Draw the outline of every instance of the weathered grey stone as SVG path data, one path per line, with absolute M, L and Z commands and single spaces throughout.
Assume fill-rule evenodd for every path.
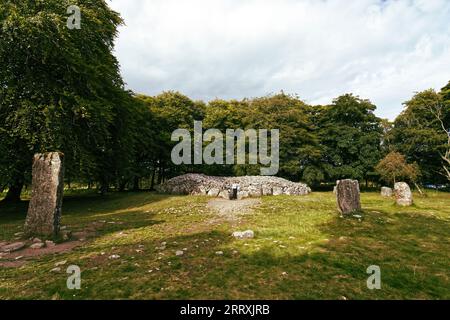
M 413 203 L 413 198 L 412 193 L 408 184 L 404 182 L 396 182 L 394 188 L 394 192 L 396 200 L 396 203 L 401 206 L 411 206 Z
M 283 188 L 281 187 L 275 186 L 277 187 L 273 187 L 273 196 L 278 196 L 283 194 Z
M 220 191 L 220 189 L 216 188 L 214 188 L 208 191 L 208 196 L 217 197 L 219 195 Z
M 40 242 L 36 242 L 38 243 L 34 243 L 31 245 L 30 246 L 31 249 L 40 249 L 44 247 L 44 243 Z
M 381 190 L 381 196 L 386 197 L 391 197 L 393 196 L 393 192 L 392 188 L 386 187 L 382 187 Z
M 45 242 L 45 246 L 48 247 L 54 247 L 56 245 L 53 241 L 47 240 Z
M 336 194 L 339 211 L 344 215 L 349 215 L 361 211 L 359 182 L 356 180 L 345 179 L 347 180 L 342 180 L 338 181 L 336 190 Z
M 12 252 L 20 250 L 24 248 L 26 244 L 25 242 L 14 242 L 16 243 L 7 244 L 9 245 L 5 245 L 0 249 L 4 252 Z
M 238 239 L 253 239 L 254 237 L 254 232 L 251 230 L 246 230 L 248 231 L 241 232 L 237 231 L 232 234 L 232 236 Z
M 52 152 L 51 153 L 37 154 L 34 157 L 32 172 L 32 194 L 25 225 L 25 234 L 30 235 L 54 236 L 59 233 L 63 196 L 64 158 L 62 153 Z
M 273 191 L 272 187 L 266 186 L 263 185 L 262 188 L 262 195 L 265 196 L 269 196 L 273 195 Z
M 251 197 L 258 197 L 262 196 L 262 191 L 261 187 L 255 186 L 250 186 L 247 191 L 250 198 Z
M 229 191 L 227 190 L 221 190 L 218 196 L 218 197 L 228 200 L 230 200 L 231 196 Z
M 241 200 L 249 197 L 249 193 L 246 191 L 239 191 L 237 194 L 238 201 L 239 200 Z

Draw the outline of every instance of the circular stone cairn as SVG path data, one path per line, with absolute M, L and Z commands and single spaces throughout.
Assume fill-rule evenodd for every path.
M 360 212 L 361 210 L 359 182 L 356 180 L 345 179 L 347 180 L 341 180 L 337 181 L 336 191 L 336 195 L 339 211 L 344 215 L 349 215 Z
M 386 187 L 382 187 L 381 190 L 381 196 L 386 197 L 391 197 L 393 196 L 393 192 L 392 188 Z
M 395 183 L 394 190 L 394 192 L 396 200 L 397 205 L 404 206 L 411 206 L 413 203 L 413 198 L 412 193 L 408 184 L 404 182 L 397 182 L 399 183 Z
M 235 184 L 239 185 L 238 199 L 253 197 L 259 197 L 263 195 L 306 195 L 311 193 L 311 189 L 305 184 L 292 182 L 282 178 L 270 176 L 253 176 L 231 177 L 221 177 L 209 176 L 202 174 L 186 174 L 171 179 L 161 185 L 156 187 L 159 192 L 171 194 L 194 195 L 206 195 L 214 197 L 220 197 L 226 199 L 230 199 L 232 194 L 232 186 Z

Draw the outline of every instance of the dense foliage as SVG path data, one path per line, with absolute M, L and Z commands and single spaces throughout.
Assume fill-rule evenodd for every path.
M 83 13 L 82 29 L 70 29 L 66 28 L 68 1 L 48 0 L 44 1 L 3 1 L 0 5 L 0 135 L 0 191 L 8 189 L 7 200 L 18 200 L 23 186 L 29 184 L 32 155 L 37 152 L 60 151 L 66 155 L 66 181 L 69 186 L 74 184 L 97 188 L 103 193 L 112 187 L 118 190 L 149 188 L 172 176 L 187 172 L 201 172 L 218 175 L 238 175 L 259 174 L 256 165 L 173 165 L 170 159 L 171 150 L 176 143 L 171 141 L 172 131 L 181 127 L 192 130 L 194 120 L 202 120 L 204 128 L 231 129 L 279 129 L 281 137 L 280 146 L 280 176 L 293 180 L 302 180 L 314 186 L 344 178 L 351 178 L 369 182 L 378 182 L 381 176 L 375 170 L 376 165 L 391 151 L 399 151 L 408 163 L 416 163 L 420 170 L 422 183 L 445 183 L 450 161 L 445 160 L 450 154 L 450 82 L 440 93 L 430 90 L 418 93 L 406 103 L 404 111 L 393 123 L 379 118 L 374 114 L 376 107 L 369 101 L 350 94 L 339 96 L 328 106 L 311 106 L 297 97 L 282 93 L 260 98 L 237 100 L 194 101 L 178 92 L 166 92 L 154 97 L 134 94 L 125 90 L 117 61 L 112 53 L 118 26 L 122 23 L 120 16 L 109 8 L 104 0 L 81 0 L 77 2 Z

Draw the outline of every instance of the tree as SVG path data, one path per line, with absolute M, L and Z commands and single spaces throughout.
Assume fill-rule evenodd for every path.
M 424 183 L 439 183 L 445 181 L 442 176 L 446 167 L 443 162 L 448 149 L 448 133 L 445 128 L 450 128 L 450 111 L 449 104 L 444 103 L 443 96 L 431 89 L 417 93 L 408 101 L 404 103 L 405 107 L 404 111 L 398 116 L 394 122 L 394 127 L 391 131 L 391 142 L 394 149 L 405 155 L 407 162 L 417 162 L 422 174 L 421 178 Z
M 406 161 L 405 156 L 397 152 L 392 151 L 381 160 L 378 164 L 375 169 L 381 176 L 382 180 L 392 185 L 401 180 L 401 179 L 405 179 L 414 183 L 416 183 L 418 177 L 420 173 L 417 164 L 408 164 Z
M 174 175 L 184 173 L 193 167 L 179 166 L 173 165 L 171 161 L 171 150 L 177 143 L 170 140 L 173 131 L 180 128 L 193 129 L 194 120 L 202 120 L 204 116 L 204 108 L 203 104 L 193 101 L 186 96 L 178 92 L 171 92 L 165 92 L 157 96 L 153 97 L 138 94 L 137 98 L 145 104 L 152 115 L 154 130 L 153 145 L 155 148 L 147 161 L 151 162 L 153 167 L 152 180 L 156 174 L 158 180 L 155 183 L 160 183 L 165 179 Z
M 381 158 L 381 142 L 383 129 L 381 125 L 381 119 L 375 116 L 374 112 L 377 107 L 368 100 L 362 99 L 351 94 L 346 94 L 335 99 L 332 105 L 328 106 L 322 107 L 319 114 L 315 116 L 317 130 L 323 151 L 322 152 L 323 156 L 317 166 L 321 167 L 327 180 L 331 181 L 335 180 L 348 178 L 367 181 L 374 175 L 374 167 Z
M 447 142 L 444 148 L 444 151 L 440 155 L 443 161 L 443 165 L 442 166 L 443 170 L 443 174 L 450 182 L 450 81 L 446 87 L 442 88 L 441 93 L 440 92 L 443 102 L 440 104 L 436 104 L 429 106 L 432 112 L 436 118 L 443 132 L 447 137 Z
M 278 129 L 280 133 L 279 176 L 297 181 L 303 179 L 310 181 L 315 181 L 321 177 L 312 173 L 312 164 L 315 163 L 315 159 L 320 157 L 320 151 L 317 137 L 314 132 L 310 117 L 310 107 L 296 96 L 287 95 L 282 92 L 278 94 L 259 98 L 227 101 L 217 100 L 210 102 L 206 107 L 206 112 L 204 124 L 205 128 L 216 128 L 224 132 L 227 129 L 268 129 Z M 209 173 L 224 175 L 252 175 L 259 174 L 260 170 L 259 165 L 244 164 L 246 165 L 221 165 L 203 169 Z M 306 174 L 304 174 L 306 167 L 309 167 Z
M 0 136 L 2 155 L 0 162 L 1 184 L 7 184 L 9 188 L 6 200 L 19 200 L 22 187 L 30 172 L 32 155 L 37 152 L 54 151 L 64 151 L 68 170 L 67 174 L 82 174 L 86 176 L 94 176 L 98 179 L 108 180 L 109 164 L 117 138 L 113 135 L 121 109 L 132 97 L 124 91 L 118 63 L 112 52 L 118 26 L 122 23 L 120 16 L 109 8 L 104 0 L 81 0 L 76 2 L 81 9 L 82 21 L 81 29 L 70 30 L 66 27 L 68 2 L 59 0 L 35 1 L 7 1 L 0 3 L 0 60 L 2 64 L 0 71 Z

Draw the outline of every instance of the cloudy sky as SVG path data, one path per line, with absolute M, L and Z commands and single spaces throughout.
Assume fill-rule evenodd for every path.
M 414 92 L 430 88 L 441 89 L 450 79 L 450 0 L 207 0 L 111 0 L 111 7 L 121 13 L 127 25 L 121 28 L 116 50 L 124 78 L 129 88 L 136 92 L 154 95 L 166 90 L 177 90 L 195 99 L 210 100 L 216 98 L 225 99 L 262 96 L 283 90 L 287 93 L 297 94 L 304 100 L 312 104 L 325 104 L 341 94 L 350 92 L 369 99 L 378 106 L 377 115 L 392 119 L 402 111 L 402 103 L 410 98 Z

